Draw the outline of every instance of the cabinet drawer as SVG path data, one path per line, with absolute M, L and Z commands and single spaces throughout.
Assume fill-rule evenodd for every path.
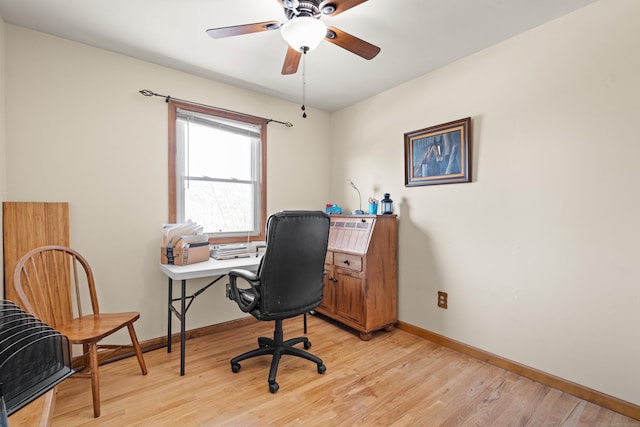
M 333 260 L 334 258 L 334 265 L 338 267 L 347 268 L 356 271 L 362 271 L 362 258 L 359 256 L 342 253 L 334 253 Z
M 331 251 L 327 251 L 326 254 L 325 260 L 325 264 L 329 265 L 333 265 L 334 261 L 334 253 Z

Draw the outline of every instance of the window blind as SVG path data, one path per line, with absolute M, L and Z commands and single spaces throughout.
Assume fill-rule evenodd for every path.
M 236 121 L 214 117 L 178 108 L 176 114 L 177 119 L 186 121 L 190 121 L 198 123 L 227 132 L 252 138 L 260 139 L 261 135 L 261 126 L 238 122 Z

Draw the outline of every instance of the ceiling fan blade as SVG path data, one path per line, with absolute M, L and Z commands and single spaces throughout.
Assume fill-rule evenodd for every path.
M 331 13 L 326 13 L 326 15 L 331 16 L 335 16 L 349 9 L 359 5 L 367 1 L 368 0 L 325 0 L 320 3 L 319 7 L 321 11 L 325 6 L 330 5 L 335 6 L 335 11 Z
M 217 39 L 253 33 L 278 29 L 281 25 L 279 21 L 267 21 L 265 22 L 257 23 L 233 26 L 216 28 L 206 30 L 207 34 L 212 38 Z
M 328 27 L 327 35 L 325 39 L 326 40 L 351 52 L 365 59 L 369 60 L 375 57 L 380 52 L 380 48 L 334 27 Z
M 286 55 L 281 74 L 285 75 L 294 74 L 296 73 L 298 68 L 302 53 L 296 50 L 289 46 Z

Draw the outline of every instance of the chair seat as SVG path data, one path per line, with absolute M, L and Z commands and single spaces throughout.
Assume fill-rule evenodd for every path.
M 59 325 L 57 329 L 63 334 L 67 336 L 70 342 L 74 344 L 85 344 L 98 341 L 116 331 L 139 319 L 140 315 L 138 312 L 123 312 L 121 313 L 110 313 L 84 316 Z

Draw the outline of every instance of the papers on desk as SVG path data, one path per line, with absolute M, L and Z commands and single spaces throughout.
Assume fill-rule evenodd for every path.
M 248 244 L 242 243 L 237 244 L 214 245 L 210 251 L 210 255 L 212 258 L 220 260 L 225 259 L 229 259 L 246 257 L 250 257 L 249 251 Z
M 183 224 L 164 224 L 162 228 L 161 264 L 185 265 L 194 263 L 207 261 L 209 258 L 209 245 L 208 236 L 203 233 L 203 228 L 191 220 Z
M 190 220 L 188 222 L 181 224 L 164 224 L 162 228 L 162 247 L 173 248 L 186 248 L 194 246 L 203 246 L 208 244 L 208 236 L 203 233 L 203 227 Z

